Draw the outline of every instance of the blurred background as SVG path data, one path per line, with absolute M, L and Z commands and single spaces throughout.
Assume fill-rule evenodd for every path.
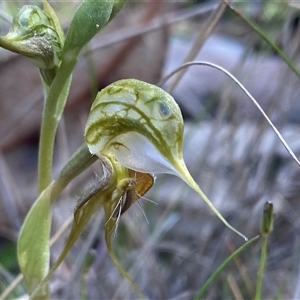
M 98 90 L 121 78 L 135 78 L 156 84 L 165 76 L 186 61 L 208 61 L 223 67 L 234 75 L 257 100 L 291 147 L 296 156 L 300 157 L 300 81 L 274 49 L 263 40 L 240 16 L 216 1 L 129 1 L 125 7 L 105 29 L 93 39 L 77 64 L 65 113 L 59 127 L 56 143 L 54 178 L 70 156 L 83 142 L 84 125 L 92 102 Z M 229 222 L 250 239 L 259 233 L 259 225 L 265 201 L 273 201 L 275 213 L 274 229 L 269 239 L 268 256 L 263 289 L 264 299 L 300 299 L 300 259 L 299 218 L 300 168 L 290 156 L 256 107 L 234 82 L 218 70 L 204 66 L 194 66 L 187 69 L 181 78 L 173 77 L 162 86 L 172 94 L 180 106 L 185 120 L 184 156 L 188 168 L 198 184 Z M 243 239 L 226 228 L 204 203 L 202 199 L 178 179 L 168 175 L 157 175 L 153 188 L 123 215 L 114 239 L 114 249 L 124 266 L 148 299 L 191 299 L 221 262 L 243 243 Z M 20 227 L 36 196 L 36 176 L 39 130 L 43 105 L 43 96 L 38 70 L 25 58 L 0 48 L 0 293 L 12 282 L 19 272 L 16 256 L 16 243 Z M 96 212 L 88 227 L 51 280 L 53 299 L 126 299 L 137 298 L 129 284 L 120 274 L 108 255 L 103 236 L 103 212 Z M 271 40 L 288 54 L 296 67 L 300 67 L 300 5 L 292 1 L 232 1 L 232 5 L 244 16 L 252 20 Z M 228 265 L 207 291 L 204 299 L 253 299 L 262 244 L 259 240 Z M 73 181 L 53 207 L 53 234 L 57 231 L 73 213 L 78 199 L 95 178 L 95 173 L 101 176 L 101 165 L 97 163 Z M 25 4 L 41 5 L 35 1 L 10 0 L 0 2 L 0 34 L 5 35 L 18 8 Z M 78 4 L 77 1 L 49 1 L 58 15 L 65 32 Z M 52 248 L 52 263 L 57 258 L 66 238 L 65 233 Z M 14 299 L 26 294 L 25 289 L 22 283 L 6 299 Z M 87 257 L 93 259 L 93 263 L 81 266 Z

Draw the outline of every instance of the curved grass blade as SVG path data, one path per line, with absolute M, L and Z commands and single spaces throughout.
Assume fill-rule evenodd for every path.
M 195 62 L 190 62 L 186 63 L 179 67 L 163 78 L 159 85 L 163 85 L 166 81 L 179 71 L 185 68 L 192 66 L 206 66 L 214 68 L 219 70 L 222 72 L 236 83 L 241 89 L 249 98 L 258 109 L 269 124 L 287 151 L 294 160 L 300 167 L 300 162 L 285 140 L 280 133 L 276 127 L 256 100 L 241 83 L 229 72 L 220 66 L 217 65 L 209 62 L 201 61 L 193 61 Z
M 267 258 L 267 246 L 268 238 L 273 229 L 273 217 L 274 219 L 273 210 L 273 204 L 270 202 L 266 202 L 264 206 L 264 208 L 261 220 L 260 231 L 262 236 L 261 255 L 259 268 L 258 272 L 256 285 L 255 300 L 259 300 L 263 298 L 261 298 L 261 293 L 263 280 L 263 276 L 265 268 L 265 266 Z
M 198 292 L 194 298 L 194 300 L 199 300 L 204 294 L 208 288 L 227 265 L 233 258 L 244 250 L 250 245 L 257 240 L 260 236 L 259 235 L 251 239 L 245 243 L 230 255 L 224 260 L 224 261 L 214 272 L 208 279 Z
M 286 52 L 285 52 L 270 39 L 259 27 L 248 18 L 246 17 L 232 6 L 231 4 L 226 3 L 229 8 L 239 17 L 244 21 L 245 21 L 248 26 L 253 30 L 271 47 L 285 62 L 290 69 L 294 72 L 296 76 L 300 79 L 300 72 L 298 68 L 296 66 L 293 61 L 288 55 Z

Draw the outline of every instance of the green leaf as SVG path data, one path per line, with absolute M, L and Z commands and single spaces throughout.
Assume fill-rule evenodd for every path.
M 49 268 L 49 241 L 51 225 L 51 212 L 50 199 L 52 188 L 51 184 L 45 191 L 43 191 L 32 207 L 27 216 L 21 229 L 21 230 L 18 242 L 17 253 L 20 267 L 24 277 L 29 293 L 32 293 L 48 272 Z M 46 286 L 45 288 L 40 290 L 38 296 L 41 297 L 47 297 L 48 291 Z

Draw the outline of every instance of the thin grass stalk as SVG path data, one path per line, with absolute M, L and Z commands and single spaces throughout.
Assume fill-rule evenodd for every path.
M 228 263 L 232 261 L 232 259 L 242 252 L 244 250 L 250 245 L 257 240 L 260 236 L 259 235 L 251 239 L 236 250 L 224 260 L 224 261 L 213 273 L 207 280 L 197 293 L 193 300 L 196 300 L 201 299 L 201 298 L 207 290 L 208 288 L 214 281 L 217 277 L 224 269 L 228 264 Z
M 249 295 L 249 297 L 251 297 L 252 298 L 254 294 L 254 289 L 252 285 L 251 281 L 246 271 L 246 268 L 243 263 L 240 257 L 238 256 L 237 255 L 234 259 L 235 262 L 241 276 L 243 280 Z M 234 246 L 230 243 L 228 242 L 227 244 L 230 251 L 233 252 L 234 250 Z
M 263 235 L 262 240 L 261 255 L 259 268 L 256 285 L 255 300 L 261 300 L 261 294 L 263 278 L 265 267 L 266 260 L 267 256 L 267 241 L 268 237 Z
M 175 74 L 183 69 L 184 69 L 191 66 L 208 66 L 216 69 L 221 71 L 235 82 L 253 103 L 261 113 L 266 120 L 269 124 L 287 151 L 294 160 L 300 167 L 300 162 L 285 140 L 280 133 L 276 127 L 256 100 L 255 99 L 242 84 L 239 80 L 238 80 L 229 72 L 220 66 L 217 65 L 209 62 L 201 61 L 196 61 L 194 62 L 189 62 L 182 65 L 163 78 L 159 84 L 161 86 Z
M 267 243 L 269 235 L 272 232 L 273 228 L 273 206 L 272 202 L 266 202 L 264 206 L 263 212 L 260 225 L 260 231 L 262 236 L 262 240 L 261 255 L 259 269 L 257 278 L 256 287 L 255 300 L 259 300 L 261 299 L 261 295 L 263 278 L 265 267 L 267 256 Z
M 228 6 L 231 10 L 233 12 L 240 18 L 253 30 L 279 55 L 284 61 L 290 69 L 294 72 L 296 76 L 300 79 L 300 72 L 298 68 L 295 65 L 292 59 L 288 56 L 286 52 L 285 52 L 272 41 L 262 30 L 249 19 L 242 14 L 242 13 L 235 9 L 232 5 L 228 4 L 227 3 Z
M 226 278 L 230 288 L 234 296 L 234 299 L 237 300 L 244 300 L 244 299 L 235 279 L 231 273 L 229 273 Z

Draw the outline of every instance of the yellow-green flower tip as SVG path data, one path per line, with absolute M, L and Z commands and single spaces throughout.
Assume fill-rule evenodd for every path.
M 23 55 L 31 59 L 34 65 L 41 69 L 51 69 L 59 65 L 61 57 L 62 47 L 62 42 L 55 28 L 54 22 L 48 14 L 37 6 L 25 5 L 19 10 L 18 14 L 14 17 L 12 25 L 7 35 L 0 38 L 0 46 L 6 49 Z

